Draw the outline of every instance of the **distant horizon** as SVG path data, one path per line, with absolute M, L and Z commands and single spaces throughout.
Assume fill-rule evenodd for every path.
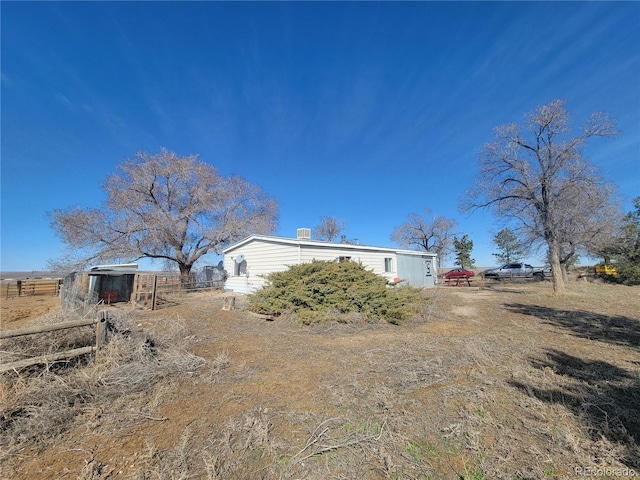
M 5 280 L 5 276 L 9 275 L 24 274 L 26 275 L 31 274 L 62 273 L 64 271 L 55 270 L 0 270 L 0 279 Z M 498 263 L 491 265 L 484 265 L 471 267 L 471 270 L 477 270 L 495 268 L 505 264 L 506 263 Z M 139 267 L 138 271 L 143 272 L 172 272 L 179 273 L 179 270 L 163 269 L 140 269 Z M 591 263 L 579 263 L 574 266 L 576 267 L 585 267 L 594 266 L 600 262 L 593 262 Z M 439 270 L 446 270 L 460 268 L 457 264 L 448 266 L 439 267 Z M 544 265 L 523 261 L 515 261 L 509 263 L 528 263 L 534 266 L 542 266 Z M 198 270 L 203 267 L 194 267 L 193 271 Z M 85 272 L 89 270 L 81 270 Z

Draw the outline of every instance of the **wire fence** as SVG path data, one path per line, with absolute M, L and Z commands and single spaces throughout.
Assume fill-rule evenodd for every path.
M 100 298 L 98 292 L 90 290 L 88 276 L 75 272 L 65 277 L 60 292 L 61 307 L 63 311 L 73 313 L 80 317 L 84 317 L 90 312 L 95 311 L 96 307 L 104 302 Z

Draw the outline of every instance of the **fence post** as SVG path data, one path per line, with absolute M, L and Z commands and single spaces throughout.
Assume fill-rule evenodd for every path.
M 101 347 L 107 342 L 108 320 L 108 311 L 104 310 L 98 311 L 98 320 L 96 324 L 96 350 L 100 350 Z
M 222 310 L 227 311 L 235 310 L 235 297 L 224 297 L 223 300 L 223 306 Z

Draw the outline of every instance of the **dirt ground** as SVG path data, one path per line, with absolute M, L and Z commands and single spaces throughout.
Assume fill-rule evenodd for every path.
M 223 311 L 223 293 L 209 292 L 183 295 L 154 313 L 118 304 L 112 307 L 114 314 L 128 316 L 140 330 L 162 318 L 184 321 L 190 351 L 205 360 L 201 367 L 162 379 L 145 390 L 77 407 L 81 410 L 55 437 L 19 443 L 4 440 L 0 477 L 13 479 L 100 478 L 340 479 L 560 479 L 592 476 L 640 477 L 640 288 L 571 281 L 567 296 L 553 296 L 549 282 L 536 283 L 493 283 L 478 287 L 440 287 L 427 291 L 423 315 L 398 326 L 383 324 L 327 324 L 303 327 L 288 319 L 266 319 L 243 310 L 247 299 L 237 295 L 235 311 Z M 35 318 L 58 307 L 55 297 L 2 299 L 2 329 L 21 328 Z
M 60 308 L 60 301 L 58 297 L 50 296 L 25 296 L 27 297 L 4 298 L 0 298 L 0 329 L 5 330 L 22 328 L 26 326 L 35 319 L 52 311 Z

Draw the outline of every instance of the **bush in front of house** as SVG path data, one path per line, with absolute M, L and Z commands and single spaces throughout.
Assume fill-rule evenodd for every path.
M 360 262 L 346 261 L 342 262 L 320 261 L 311 262 L 292 266 L 286 271 L 272 273 L 266 276 L 267 282 L 264 288 L 249 297 L 250 310 L 258 313 L 270 315 L 280 315 L 284 313 L 293 313 L 304 325 L 333 319 L 340 322 L 346 322 L 355 318 L 369 321 L 382 320 L 395 324 L 417 313 L 416 308 L 420 301 L 420 290 L 412 287 L 389 287 L 386 279 L 368 270 Z

